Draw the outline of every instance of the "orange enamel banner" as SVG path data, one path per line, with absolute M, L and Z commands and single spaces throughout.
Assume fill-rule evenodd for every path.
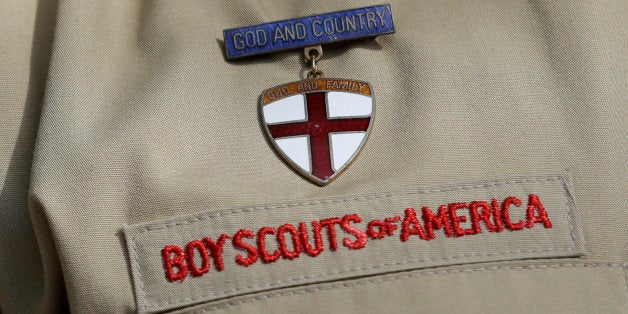
M 319 78 L 288 83 L 265 90 L 262 95 L 262 105 L 265 105 L 274 101 L 297 94 L 319 91 L 337 91 L 357 93 L 368 96 L 372 96 L 372 91 L 370 85 L 366 82 L 346 79 L 326 78 Z

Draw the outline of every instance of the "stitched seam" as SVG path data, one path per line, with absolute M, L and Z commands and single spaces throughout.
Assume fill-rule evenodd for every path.
M 139 284 L 135 283 L 137 287 L 136 290 L 138 300 L 137 304 L 139 309 L 145 309 L 148 307 L 144 284 L 142 277 L 138 260 L 138 256 L 135 243 L 135 236 L 132 236 L 129 244 L 129 248 L 131 260 L 133 271 L 137 276 L 137 280 L 139 281 Z
M 151 303 L 151 306 L 176 305 L 181 303 L 195 301 L 208 297 L 220 297 L 225 296 L 231 293 L 237 293 L 244 290 L 247 290 L 263 288 L 271 288 L 279 285 L 283 285 L 289 282 L 297 282 L 296 284 L 302 284 L 307 282 L 298 282 L 299 280 L 316 279 L 325 280 L 332 275 L 337 275 L 369 270 L 385 267 L 395 266 L 399 266 L 411 263 L 420 263 L 428 261 L 441 260 L 445 261 L 458 259 L 466 257 L 481 256 L 506 255 L 513 255 L 521 253 L 546 253 L 560 251 L 570 252 L 574 250 L 571 248 L 562 248 L 558 249 L 536 250 L 528 250 L 512 251 L 477 254 L 467 254 L 448 257 L 428 258 L 414 260 L 410 260 L 394 263 L 389 263 L 364 267 L 353 268 L 347 270 L 330 272 L 314 275 L 309 275 L 284 279 L 279 282 L 263 284 L 259 285 L 247 286 L 212 293 L 208 293 L 194 297 L 157 303 Z
M 435 275 L 459 273 L 469 273 L 483 271 L 495 271 L 511 269 L 549 269 L 553 268 L 586 267 L 602 268 L 607 267 L 628 267 L 628 264 L 610 264 L 564 264 L 542 265 L 516 266 L 506 266 L 484 267 L 470 269 L 454 270 L 432 271 L 427 271 L 414 274 L 406 274 L 392 277 L 371 279 L 367 279 L 356 282 L 330 284 L 324 287 L 308 288 L 307 287 L 289 291 L 269 293 L 265 295 L 250 298 L 245 300 L 235 301 L 231 301 L 226 303 L 192 311 L 191 313 L 204 313 L 236 306 L 252 302 L 261 301 L 274 298 L 307 293 L 330 290 L 340 288 L 359 286 L 365 285 L 418 277 Z
M 569 228 L 570 232 L 570 235 L 572 239 L 571 249 L 574 250 L 576 249 L 576 243 L 577 243 L 575 235 L 573 225 L 572 227 L 573 222 L 572 215 L 573 211 L 574 211 L 571 205 L 570 198 L 567 192 L 568 187 L 565 181 L 561 179 L 562 189 L 563 187 L 563 194 L 565 198 L 565 203 L 567 210 L 567 224 Z
M 628 301 L 628 282 L 627 277 L 628 277 L 626 273 L 628 272 L 628 263 L 627 263 L 623 265 L 622 266 L 622 274 L 625 290 L 626 288 L 627 303 Z
M 393 192 L 371 195 L 364 195 L 341 198 L 335 198 L 323 200 L 306 202 L 300 202 L 277 205 L 261 206 L 251 206 L 243 208 L 224 210 L 213 213 L 207 213 L 197 214 L 182 221 L 178 221 L 185 218 L 178 218 L 157 224 L 150 225 L 132 230 L 137 234 L 196 223 L 200 221 L 236 214 L 247 213 L 255 211 L 277 209 L 283 209 L 298 206 L 307 206 L 328 204 L 341 203 L 353 201 L 363 201 L 374 200 L 396 196 L 404 196 L 458 191 L 475 190 L 496 187 L 501 187 L 515 184 L 528 183 L 540 183 L 558 181 L 562 181 L 560 176 L 552 176 L 552 177 L 532 179 L 523 179 L 506 181 L 506 180 L 482 184 L 453 186 L 445 188 L 435 189 L 427 189 L 404 192 Z

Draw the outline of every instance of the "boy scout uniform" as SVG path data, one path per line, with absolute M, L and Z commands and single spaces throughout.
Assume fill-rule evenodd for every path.
M 281 162 L 260 129 L 257 102 L 263 89 L 304 78 L 307 67 L 299 50 L 234 61 L 224 59 L 222 29 L 375 4 L 371 2 L 270 1 L 170 2 L 109 1 L 2 1 L 0 13 L 0 130 L 1 208 L 0 303 L 1 313 L 40 312 L 282 312 L 628 312 L 627 158 L 627 3 L 623 1 L 473 1 L 391 1 L 397 33 L 327 47 L 320 65 L 327 76 L 370 81 L 377 104 L 373 127 L 363 151 L 340 177 L 325 187 L 314 185 Z

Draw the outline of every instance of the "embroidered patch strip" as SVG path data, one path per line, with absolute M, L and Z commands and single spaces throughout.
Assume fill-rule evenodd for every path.
M 247 293 L 346 278 L 438 266 L 517 259 L 566 257 L 582 255 L 584 241 L 571 195 L 569 178 L 556 176 L 552 177 L 491 182 L 427 189 L 399 191 L 390 193 L 329 198 L 286 204 L 247 207 L 213 211 L 161 221 L 127 226 L 125 232 L 132 269 L 138 309 L 142 311 L 160 311 Z

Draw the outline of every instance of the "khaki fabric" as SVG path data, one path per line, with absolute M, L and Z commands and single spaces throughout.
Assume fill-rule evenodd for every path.
M 439 185 L 569 173 L 573 178 L 573 197 L 581 218 L 586 255 L 576 258 L 556 258 L 477 263 L 375 275 L 259 292 L 178 310 L 205 312 L 378 312 L 626 312 L 628 305 L 627 271 L 628 267 L 628 138 L 627 134 L 628 92 L 628 3 L 621 1 L 391 1 L 397 34 L 325 47 L 325 55 L 320 64 L 326 75 L 371 82 L 377 105 L 374 129 L 361 155 L 336 181 L 322 188 L 307 182 L 278 159 L 264 138 L 258 122 L 257 100 L 264 89 L 303 78 L 307 70 L 301 51 L 290 51 L 230 62 L 223 58 L 222 29 L 379 3 L 372 1 L 37 1 L 4 1 L 0 2 L 0 245 L 0 308 L 3 313 L 40 312 L 133 312 L 137 310 L 123 228 L 128 225 L 218 209 L 401 190 Z
M 34 146 L 43 99 L 53 39 L 57 5 L 55 1 L 0 1 L 0 245 L 4 253 L 0 254 L 0 313 L 58 311 L 64 308 L 65 292 L 62 273 L 58 260 L 53 238 L 43 215 L 37 218 L 29 216 L 28 201 L 28 194 Z

